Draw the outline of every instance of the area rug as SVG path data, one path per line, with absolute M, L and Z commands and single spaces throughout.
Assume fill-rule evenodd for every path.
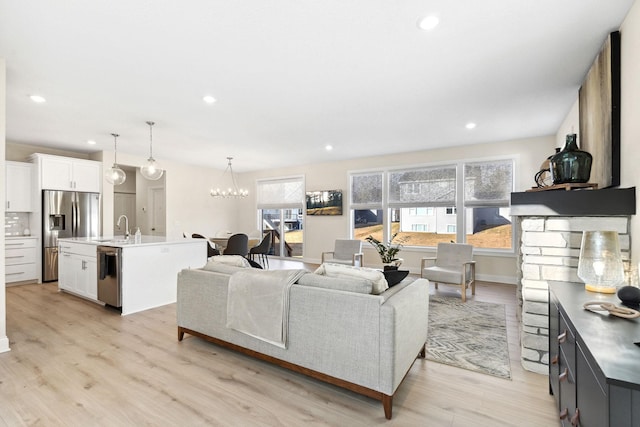
M 510 363 L 507 338 L 505 305 L 471 300 L 462 303 L 461 298 L 444 297 L 430 295 L 427 349 L 426 358 L 436 362 L 450 365 L 507 379 L 511 379 Z

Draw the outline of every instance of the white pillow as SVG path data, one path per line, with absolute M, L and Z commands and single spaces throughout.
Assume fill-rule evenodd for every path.
M 382 271 L 364 267 L 357 267 L 339 264 L 329 263 L 323 263 L 314 273 L 332 277 L 355 278 L 359 278 L 368 280 L 372 282 L 372 294 L 380 294 L 388 288 L 388 284 Z
M 209 258 L 209 263 L 221 263 L 234 266 L 240 267 L 251 268 L 249 261 L 245 258 L 239 255 L 218 255 Z

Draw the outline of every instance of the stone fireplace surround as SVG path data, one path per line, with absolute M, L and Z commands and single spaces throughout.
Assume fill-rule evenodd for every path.
M 548 342 L 548 281 L 581 282 L 577 275 L 577 269 L 582 232 L 594 230 L 613 230 L 619 233 L 623 259 L 628 263 L 631 258 L 630 218 L 636 213 L 635 191 L 634 187 L 623 189 L 582 190 L 565 191 L 561 190 L 515 193 L 511 194 L 511 212 L 520 236 L 518 259 L 518 287 L 517 292 L 520 304 L 521 335 L 521 362 L 524 369 L 542 374 L 548 374 L 549 353 Z

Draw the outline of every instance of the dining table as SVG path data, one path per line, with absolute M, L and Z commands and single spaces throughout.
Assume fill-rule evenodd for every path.
M 226 237 L 210 237 L 208 240 L 215 244 L 217 249 L 218 249 L 223 253 L 228 243 L 228 241 L 231 236 Z M 248 242 L 248 248 L 250 249 L 260 243 L 259 239 L 249 237 Z

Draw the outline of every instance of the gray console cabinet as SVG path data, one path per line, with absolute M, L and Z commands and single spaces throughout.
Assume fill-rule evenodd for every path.
M 610 302 L 620 306 L 620 300 L 614 295 L 597 294 L 585 291 L 583 283 L 551 282 L 549 286 L 549 337 L 550 359 L 549 371 L 550 391 L 556 398 L 561 426 L 602 427 L 640 427 L 640 346 L 633 344 L 640 341 L 640 319 L 630 320 L 604 314 L 591 313 L 583 308 L 584 303 L 590 301 Z

